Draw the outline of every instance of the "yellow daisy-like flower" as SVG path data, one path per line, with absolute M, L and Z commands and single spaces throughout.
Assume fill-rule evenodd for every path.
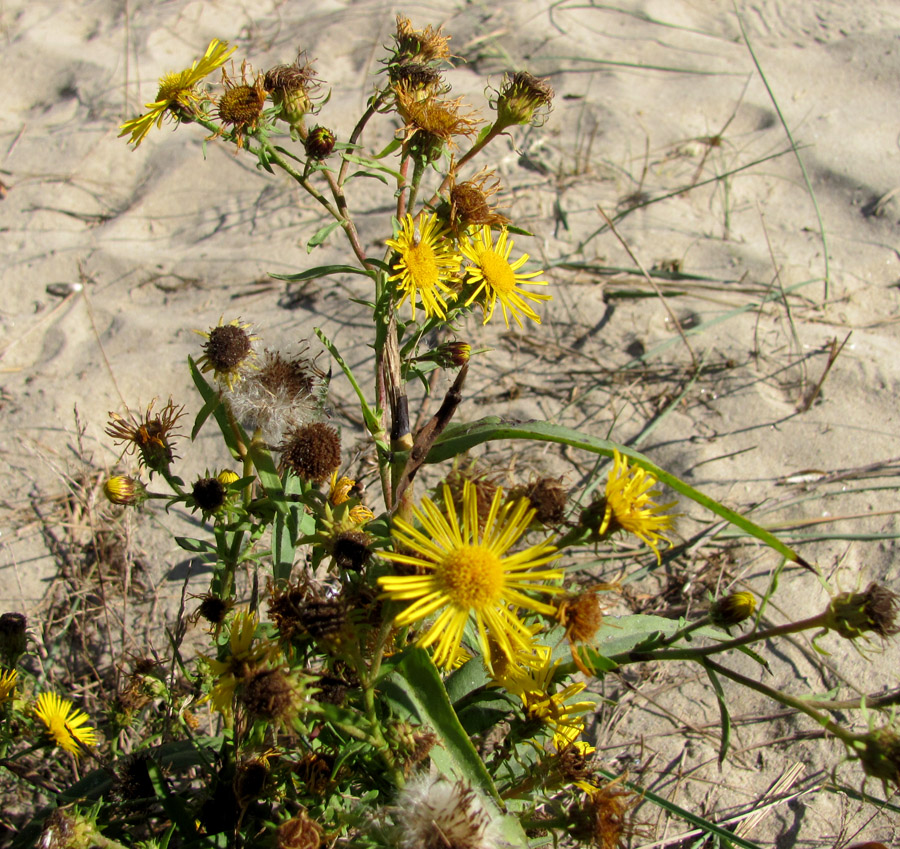
M 204 700 L 211 701 L 214 709 L 224 714 L 230 713 L 236 688 L 254 669 L 254 667 L 273 653 L 276 647 L 263 641 L 254 647 L 253 642 L 259 620 L 257 615 L 245 608 L 236 613 L 232 623 L 229 639 L 230 655 L 222 661 L 202 655 L 200 656 L 208 665 L 211 671 L 218 679 L 211 692 Z
M 652 488 L 658 483 L 654 476 L 636 465 L 630 466 L 623 455 L 614 450 L 614 464 L 607 481 L 603 515 L 596 533 L 602 539 L 613 533 L 622 530 L 632 533 L 646 543 L 655 552 L 658 563 L 661 559 L 658 546 L 660 542 L 670 542 L 663 532 L 673 527 L 673 518 L 663 512 L 674 506 L 676 501 L 661 505 L 651 500 L 661 494 Z
M 473 240 L 467 237 L 460 243 L 460 252 L 473 264 L 467 268 L 468 281 L 477 287 L 465 303 L 467 307 L 477 300 L 482 304 L 485 325 L 491 318 L 499 299 L 508 329 L 510 314 L 521 328 L 520 314 L 540 324 L 540 318 L 527 301 L 538 302 L 551 300 L 551 296 L 531 293 L 517 287 L 525 281 L 530 285 L 547 285 L 547 281 L 531 280 L 544 272 L 519 273 L 519 269 L 528 261 L 529 255 L 525 254 L 510 264 L 509 257 L 514 244 L 505 228 L 501 230 L 495 246 L 490 226 L 485 225 L 478 231 Z
M 424 498 L 420 509 L 413 509 L 422 531 L 401 519 L 395 519 L 393 535 L 398 549 L 415 553 L 383 553 L 388 560 L 416 567 L 425 574 L 379 577 L 384 599 L 414 602 L 395 618 L 395 626 L 403 627 L 438 614 L 418 643 L 422 648 L 436 644 L 434 663 L 446 667 L 451 664 L 462 641 L 466 622 L 472 617 L 477 625 L 481 650 L 486 663 L 490 663 L 492 640 L 506 657 L 513 659 L 518 650 L 529 650 L 533 631 L 517 616 L 517 608 L 552 615 L 553 607 L 532 597 L 529 593 L 559 593 L 561 588 L 544 583 L 562 578 L 562 569 L 540 569 L 558 556 L 548 540 L 516 553 L 507 553 L 528 528 L 534 513 L 525 499 L 503 505 L 502 489 L 497 488 L 486 519 L 479 521 L 477 491 L 470 481 L 465 481 L 462 492 L 461 523 L 448 485 L 442 488 L 446 515 L 429 498 Z
M 549 659 L 539 668 L 526 669 L 507 677 L 503 683 L 509 692 L 520 697 L 529 719 L 538 720 L 549 727 L 554 732 L 554 739 L 564 744 L 572 744 L 584 730 L 584 721 L 578 715 L 594 710 L 596 706 L 592 701 L 569 702 L 584 690 L 586 685 L 581 682 L 569 684 L 558 692 L 552 694 L 548 692 L 552 685 L 553 678 L 560 661 L 551 663 Z
M 12 700 L 15 692 L 17 673 L 16 669 L 8 670 L 0 669 L 0 705 Z
M 455 293 L 448 283 L 460 268 L 461 260 L 451 241 L 446 238 L 447 230 L 443 227 L 434 213 L 427 217 L 422 212 L 415 219 L 408 213 L 401 223 L 401 228 L 397 238 L 387 240 L 386 245 L 396 251 L 398 256 L 392 267 L 395 272 L 388 280 L 397 282 L 397 289 L 401 294 L 398 308 L 409 297 L 413 321 L 415 320 L 417 300 L 421 298 L 422 305 L 428 319 L 435 316 L 447 318 L 447 299 L 455 300 Z
M 178 113 L 172 114 L 173 110 L 179 108 L 189 109 L 200 102 L 201 97 L 194 88 L 197 83 L 224 64 L 237 48 L 217 39 L 212 39 L 203 57 L 192 64 L 191 68 L 178 72 L 171 72 L 160 78 L 159 87 L 155 101 L 145 104 L 146 113 L 122 124 L 119 136 L 131 134 L 128 143 L 138 147 L 155 123 L 159 129 L 167 113 L 179 121 Z
M 89 718 L 84 712 L 75 709 L 72 702 L 53 693 L 43 693 L 38 697 L 34 710 L 35 714 L 44 724 L 57 745 L 76 756 L 80 753 L 80 745 L 87 746 L 95 745 L 98 741 L 97 731 L 87 725 Z

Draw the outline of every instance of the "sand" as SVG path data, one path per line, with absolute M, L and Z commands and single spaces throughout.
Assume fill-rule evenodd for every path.
M 552 296 L 539 329 L 465 323 L 460 336 L 492 350 L 474 361 L 460 418 L 549 419 L 634 446 L 699 489 L 778 531 L 842 591 L 878 580 L 898 588 L 896 568 L 900 279 L 900 131 L 895 110 L 900 7 L 892 1 L 740 0 L 738 8 L 757 66 L 731 4 L 668 0 L 606 4 L 497 1 L 460 4 L 414 3 L 401 9 L 418 26 L 444 23 L 461 62 L 448 76 L 456 94 L 482 109 L 485 89 L 511 67 L 548 77 L 558 95 L 545 127 L 514 131 L 480 160 L 501 175 L 506 214 L 535 235 L 516 242 L 547 268 Z M 371 369 L 364 310 L 345 299 L 367 295 L 360 279 L 319 280 L 302 287 L 269 277 L 349 259 L 338 237 L 308 254 L 305 242 L 327 219 L 300 191 L 197 127 L 164 125 L 133 152 L 116 128 L 154 96 L 159 75 L 188 66 L 214 36 L 232 41 L 255 68 L 264 69 L 306 50 L 333 94 L 318 119 L 344 139 L 364 105 L 398 9 L 385 3 L 89 2 L 61 5 L 36 0 L 2 7 L 4 105 L 0 127 L 0 237 L 4 256 L 0 313 L 0 467 L 6 487 L 0 506 L 0 610 L 25 610 L 39 634 L 47 635 L 48 590 L 59 593 L 60 541 L 73 546 L 91 516 L 109 515 L 98 486 L 112 468 L 129 468 L 104 432 L 108 411 L 142 410 L 154 397 L 200 408 L 185 363 L 204 341 L 195 332 L 238 317 L 251 322 L 266 347 L 298 350 L 321 327 L 367 380 Z M 892 839 L 896 826 L 882 813 L 855 832 L 874 809 L 818 789 L 842 754 L 832 743 L 772 744 L 770 739 L 815 729 L 800 719 L 740 728 L 739 744 L 756 745 L 717 771 L 714 734 L 672 732 L 716 720 L 715 702 L 704 683 L 647 670 L 604 684 L 613 702 L 597 724 L 610 763 L 656 791 L 717 818 L 752 808 L 781 770 L 802 761 L 801 800 L 778 806 L 746 836 L 787 846 Z M 657 610 L 700 603 L 725 575 L 761 593 L 780 558 L 759 546 L 733 547 L 707 536 L 659 573 Z M 178 513 L 126 520 L 142 557 L 136 606 L 175 615 L 190 560 L 165 531 L 196 530 L 194 518 Z M 517 453 L 492 448 L 482 459 L 509 477 L 547 471 L 583 487 L 592 473 L 584 457 L 542 446 Z M 897 649 L 862 657 L 832 643 L 834 661 L 861 692 L 896 686 Z M 816 577 L 791 569 L 774 600 L 773 620 L 816 613 L 828 600 Z M 385 233 L 390 193 L 372 181 L 355 195 L 364 246 L 377 255 Z M 773 685 L 825 692 L 838 678 L 804 659 L 773 658 Z M 224 462 L 210 431 L 180 448 L 185 479 Z M 361 437 L 348 382 L 337 376 L 329 399 L 349 447 Z M 673 296 L 664 302 L 634 269 L 623 242 L 645 268 L 675 270 L 698 279 L 653 279 Z M 684 502 L 678 532 L 688 540 L 712 524 L 700 506 Z M 375 150 L 389 142 L 394 127 L 383 120 L 367 140 Z M 838 777 L 856 787 L 860 772 L 844 765 Z M 660 826 L 656 840 L 688 828 L 680 823 Z M 190 591 L 203 591 L 203 570 L 195 568 Z M 605 227 L 600 210 L 613 217 L 621 241 Z M 767 713 L 773 706 L 762 701 L 743 712 Z

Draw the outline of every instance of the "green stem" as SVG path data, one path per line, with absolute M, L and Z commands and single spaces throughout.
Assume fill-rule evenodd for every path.
M 734 671 L 707 658 L 703 658 L 699 660 L 702 665 L 718 674 L 770 698 L 775 701 L 804 713 L 812 718 L 823 727 L 846 744 L 851 746 L 857 736 L 835 723 L 810 705 L 807 701 L 794 697 Z
M 800 632 L 814 628 L 820 628 L 824 626 L 828 615 L 828 611 L 810 618 L 759 631 L 752 632 L 739 638 L 705 647 L 676 649 L 667 651 L 653 651 L 643 652 L 629 651 L 609 658 L 619 665 L 652 660 L 674 660 L 678 659 L 699 660 L 705 657 L 776 637 Z

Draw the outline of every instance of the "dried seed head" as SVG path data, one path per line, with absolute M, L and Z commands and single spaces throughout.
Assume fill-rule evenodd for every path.
M 322 844 L 322 828 L 314 821 L 308 815 L 305 811 L 301 811 L 292 818 L 281 824 L 276 831 L 276 841 L 277 849 L 318 849 Z
M 472 179 L 459 183 L 451 182 L 448 216 L 451 227 L 458 233 L 468 228 L 486 226 L 501 227 L 509 224 L 509 220 L 490 205 L 490 199 L 499 191 L 500 181 L 492 171 L 483 168 Z
M 397 64 L 391 64 L 388 69 L 388 73 L 391 83 L 421 97 L 442 92 L 446 91 L 441 73 L 429 65 L 422 62 L 408 61 Z
M 319 85 L 316 72 L 302 51 L 295 62 L 289 65 L 285 64 L 276 66 L 266 72 L 264 79 L 264 88 L 271 93 L 273 103 L 277 110 L 277 117 L 291 126 L 293 131 L 302 128 L 304 116 L 311 110 L 314 94 Z
M 335 429 L 323 423 L 318 422 L 292 429 L 278 450 L 282 453 L 282 463 L 289 468 L 300 478 L 321 484 L 340 466 L 341 458 L 340 437 Z
M 0 660 L 3 665 L 11 669 L 15 668 L 20 657 L 25 653 L 27 646 L 27 619 L 23 614 L 16 612 L 8 612 L 0 616 Z
M 579 594 L 564 597 L 557 607 L 556 619 L 566 628 L 566 637 L 570 642 L 579 643 L 589 642 L 593 638 L 603 621 L 603 605 L 596 591 L 590 590 Z
M 279 669 L 263 670 L 256 673 L 245 683 L 242 699 L 244 705 L 251 717 L 264 720 L 289 719 L 296 710 L 296 691 L 290 679 Z
M 425 135 L 439 142 L 455 147 L 454 136 L 470 136 L 474 134 L 479 121 L 473 112 L 462 114 L 460 110 L 462 99 L 450 100 L 442 100 L 432 94 L 420 99 L 415 94 L 402 87 L 394 87 L 397 111 L 406 124 L 404 130 L 407 140 L 419 132 L 426 134 L 419 139 L 420 146 L 425 143 Z
M 322 160 L 329 156 L 333 150 L 336 140 L 333 132 L 328 128 L 316 126 L 308 135 L 304 143 L 306 153 L 309 158 L 315 160 Z
M 425 776 L 409 781 L 400 794 L 395 811 L 395 817 L 400 827 L 400 849 L 495 849 L 501 842 L 498 828 L 486 804 L 476 792 L 461 781 L 452 782 L 442 776 Z
M 149 773 L 148 764 L 151 760 L 150 755 L 143 751 L 131 754 L 120 762 L 116 770 L 112 791 L 113 798 L 117 801 L 131 801 L 139 799 L 153 798 L 155 794 L 154 786 Z
M 891 728 L 887 726 L 869 732 L 858 739 L 858 746 L 856 754 L 866 775 L 879 779 L 886 785 L 890 781 L 896 786 L 900 786 L 900 736 Z
M 228 491 L 226 485 L 217 477 L 201 477 L 192 485 L 192 500 L 195 509 L 200 509 L 205 518 L 218 512 L 226 505 Z
M 718 627 L 725 628 L 740 624 L 753 616 L 755 611 L 756 603 L 755 597 L 749 592 L 743 591 L 732 593 L 716 601 L 711 605 L 709 613 L 712 623 Z
M 263 795 L 269 772 L 268 760 L 265 756 L 242 761 L 236 768 L 233 783 L 233 790 L 239 805 L 244 808 L 249 804 Z
M 841 593 L 833 598 L 826 613 L 825 627 L 836 631 L 846 639 L 854 639 L 869 632 L 873 632 L 884 638 L 897 634 L 900 630 L 896 620 L 900 612 L 900 597 L 877 582 L 872 582 L 864 593 Z
M 633 824 L 630 812 L 641 800 L 636 794 L 619 786 L 621 779 L 617 779 L 598 788 L 591 788 L 580 808 L 570 812 L 572 821 L 569 831 L 574 838 L 584 844 L 590 844 L 600 849 L 621 849 L 631 837 L 645 834 L 643 827 Z
M 564 520 L 568 496 L 568 491 L 557 478 L 543 477 L 532 483 L 519 487 L 513 488 L 510 492 L 510 500 L 516 500 L 523 497 L 529 501 L 531 506 L 535 511 L 535 519 L 543 525 L 556 525 Z
M 224 599 L 210 592 L 203 596 L 200 603 L 194 615 L 196 619 L 201 617 L 213 625 L 217 626 L 221 625 L 232 608 L 234 604 L 234 599 Z
M 359 572 L 368 561 L 371 556 L 371 539 L 368 534 L 361 531 L 349 530 L 338 534 L 333 543 L 332 554 L 337 565 L 341 570 Z
M 546 79 L 538 78 L 522 70 L 512 75 L 507 75 L 496 99 L 497 119 L 496 124 L 502 128 L 517 125 L 523 125 L 538 121 L 548 112 L 555 93 Z
M 481 469 L 473 462 L 467 470 L 453 469 L 447 477 L 445 483 L 449 488 L 455 504 L 459 505 L 463 503 L 463 492 L 466 481 L 470 481 L 474 489 L 476 501 L 479 527 L 483 527 L 488 517 L 493 500 L 498 487 L 496 483 L 488 477 L 488 472 Z
M 102 840 L 100 833 L 96 827 L 94 819 L 80 812 L 74 807 L 56 808 L 44 822 L 42 831 L 37 844 L 43 849 L 90 849 L 95 845 L 97 840 Z

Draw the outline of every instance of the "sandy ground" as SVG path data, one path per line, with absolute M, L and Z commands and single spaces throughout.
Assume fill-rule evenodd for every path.
M 511 67 L 549 77 L 558 97 L 548 124 L 501 139 L 482 160 L 502 176 L 507 214 L 536 235 L 516 243 L 547 267 L 553 297 L 542 326 L 509 333 L 471 321 L 462 335 L 493 350 L 474 363 L 461 417 L 546 418 L 635 445 L 677 476 L 781 533 L 843 591 L 878 580 L 896 588 L 900 277 L 900 129 L 895 110 L 900 8 L 893 0 L 741 0 L 737 5 L 769 93 L 730 3 L 671 0 L 617 4 L 496 1 L 459 4 L 415 3 L 402 8 L 417 26 L 444 23 L 462 63 L 448 75 L 456 93 L 481 108 L 485 89 Z M 90 501 L 120 456 L 103 432 L 109 410 L 142 409 L 155 397 L 199 407 L 184 363 L 203 341 L 193 332 L 238 316 L 253 323 L 267 347 L 297 349 L 320 326 L 365 375 L 371 366 L 361 309 L 345 302 L 367 292 L 356 279 L 289 286 L 268 276 L 347 259 L 337 238 L 308 256 L 304 243 L 325 218 L 286 178 L 269 176 L 220 140 L 205 144 L 201 127 L 155 130 L 136 152 L 117 137 L 117 126 L 154 95 L 160 74 L 188 66 L 214 36 L 229 40 L 260 70 L 307 50 L 333 93 L 319 119 L 344 138 L 363 108 L 398 9 L 381 2 L 262 3 L 92 0 L 64 5 L 36 0 L 2 4 L 4 106 L 0 120 L 0 238 L 3 248 L 0 356 L 1 469 L 5 484 L 0 513 L 0 610 L 24 610 L 41 622 L 71 527 L 73 487 Z M 753 808 L 781 772 L 800 762 L 799 799 L 776 806 L 747 836 L 780 848 L 894 839 L 896 818 L 820 788 L 842 753 L 833 745 L 793 740 L 811 724 L 791 719 L 754 724 L 772 705 L 747 703 L 737 740 L 746 749 L 720 771 L 715 762 L 715 703 L 703 681 L 649 670 L 604 685 L 612 703 L 597 723 L 609 763 L 684 805 L 719 819 Z M 725 580 L 762 591 L 779 560 L 771 551 L 707 537 L 659 573 L 657 609 L 683 609 Z M 137 606 L 172 613 L 180 600 L 188 559 L 163 532 L 162 520 L 148 515 L 130 528 L 142 553 Z M 849 686 L 870 692 L 897 685 L 897 651 L 861 656 L 829 644 Z M 573 487 L 587 483 L 585 458 L 541 447 L 513 458 L 497 448 L 486 461 L 563 475 Z M 790 571 L 774 601 L 773 621 L 818 612 L 828 596 L 813 575 Z M 836 673 L 808 661 L 809 653 L 773 658 L 772 684 L 824 692 L 840 680 Z M 355 195 L 363 240 L 372 251 L 384 237 L 389 194 L 372 182 Z M 616 216 L 618 233 L 645 268 L 676 270 L 697 279 L 653 278 L 672 295 L 665 305 L 633 270 L 635 263 L 597 210 Z M 223 462 L 210 436 L 181 446 L 184 478 Z M 700 507 L 686 503 L 679 530 L 686 540 L 711 526 Z M 338 414 L 352 405 L 349 385 L 336 378 L 330 399 Z M 385 120 L 367 140 L 374 150 L 384 145 L 395 128 Z M 668 840 L 686 825 L 660 824 L 655 840 Z M 837 778 L 857 787 L 859 770 L 844 765 Z M 846 341 L 817 394 L 831 352 Z M 343 419 L 345 447 L 361 433 Z M 190 518 L 175 514 L 165 527 L 190 527 Z M 690 350 L 676 332 L 675 318 L 689 334 Z

